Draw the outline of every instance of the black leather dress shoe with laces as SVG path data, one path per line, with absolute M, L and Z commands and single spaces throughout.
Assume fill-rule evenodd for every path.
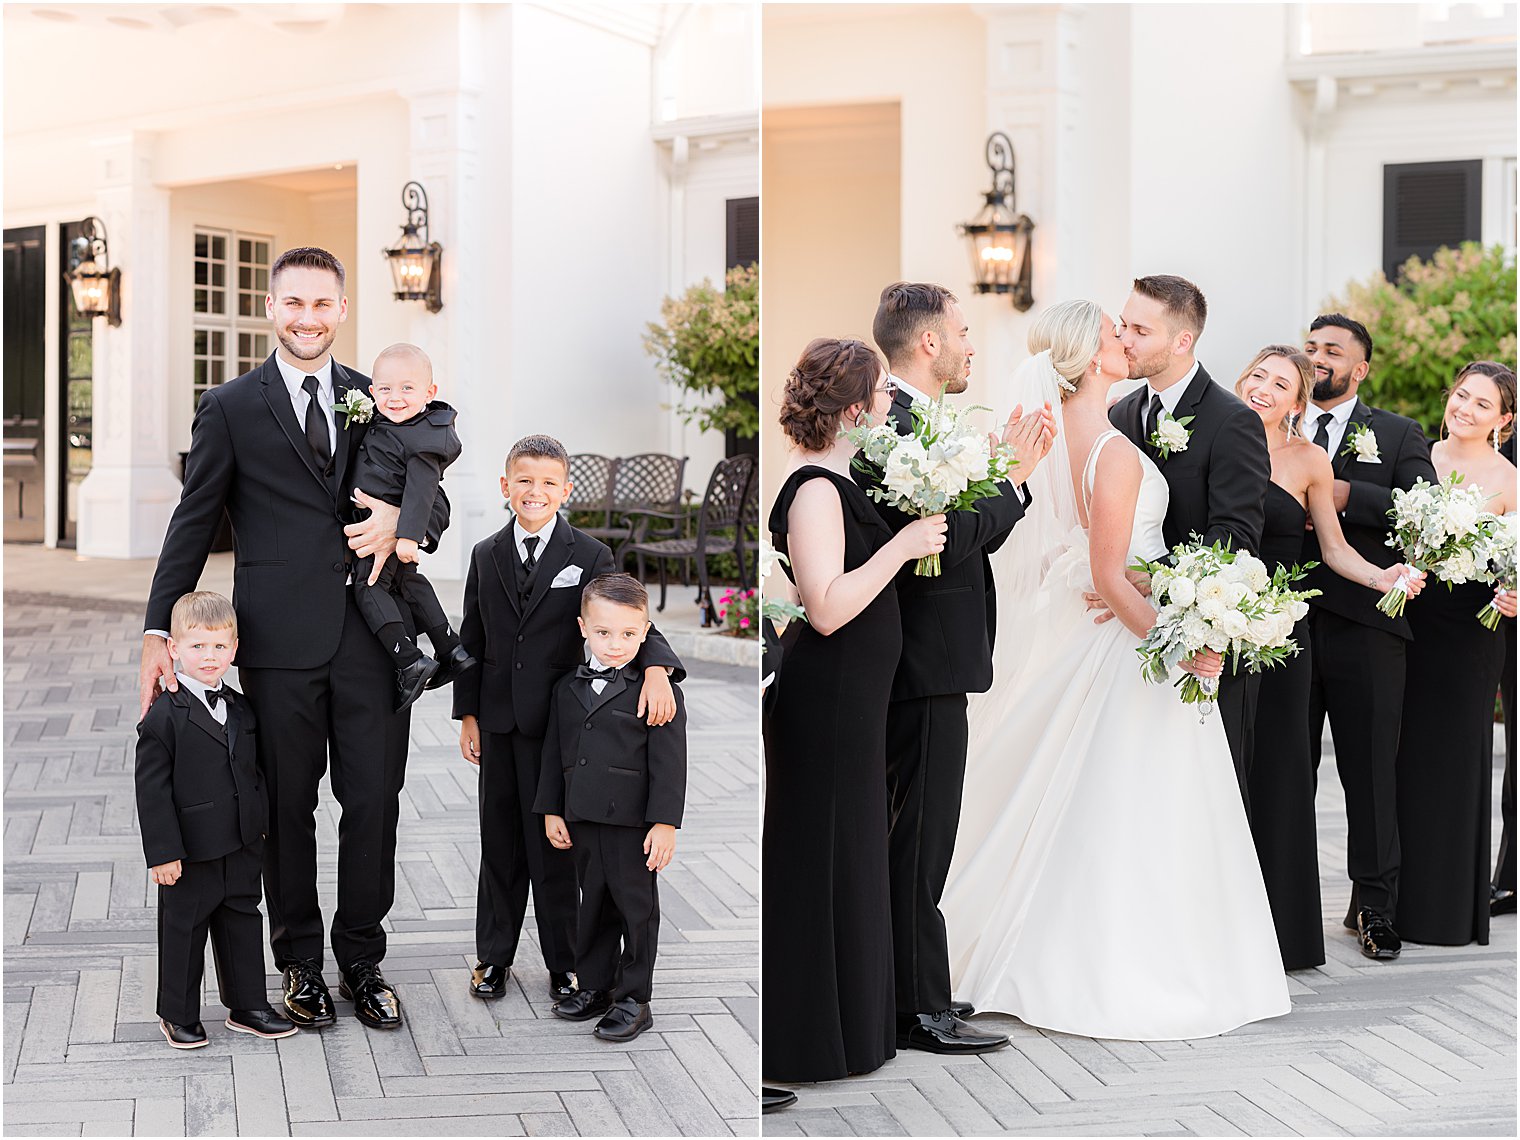
M 896 1044 L 898 1049 L 914 1049 L 942 1054 L 975 1054 L 989 1052 L 1008 1045 L 1010 1039 L 1006 1035 L 979 1033 L 971 1026 L 956 1017 L 948 1010 L 933 1014 L 920 1014 L 898 1018 Z
M 377 964 L 360 960 L 341 972 L 340 995 L 353 1001 L 356 1017 L 367 1026 L 380 1029 L 397 1029 L 403 1023 L 399 998 L 383 977 Z
M 276 1039 L 290 1036 L 298 1032 L 298 1027 L 284 1015 L 267 1006 L 259 1010 L 230 1010 L 225 1022 L 226 1027 L 231 1030 L 267 1039 Z
M 186 1024 L 175 1024 L 161 1018 L 160 1028 L 168 1043 L 173 1048 L 185 1050 L 203 1047 L 209 1043 L 203 1024 L 198 1021 Z
M 1385 917 L 1368 908 L 1363 908 L 1358 913 L 1358 937 L 1361 951 L 1365 957 L 1380 960 L 1390 960 L 1399 957 L 1402 947 L 1401 940 L 1391 924 Z
M 440 669 L 439 663 L 431 658 L 422 656 L 409 665 L 397 670 L 396 676 L 397 690 L 397 700 L 395 706 L 395 712 L 399 713 L 410 707 L 420 696 L 427 684 Z
M 1515 891 L 1495 888 L 1491 888 L 1490 912 L 1492 916 L 1517 913 L 1517 895 Z
M 451 683 L 466 670 L 476 665 L 476 660 L 461 646 L 455 646 L 453 651 L 445 657 L 438 659 L 438 669 L 423 687 L 427 690 L 433 690 Z
M 652 1026 L 652 1015 L 649 1003 L 641 1003 L 629 998 L 624 998 L 614 1004 L 593 1030 L 593 1035 L 602 1040 L 621 1042 L 630 1041 Z
M 496 999 L 505 995 L 510 970 L 506 967 L 478 961 L 471 973 L 470 991 L 472 995 L 484 999 Z
M 335 1020 L 333 1001 L 318 964 L 311 960 L 301 960 L 286 967 L 283 972 L 284 976 L 283 1002 L 286 1015 L 298 1026 L 308 1028 L 332 1024 Z
M 555 1015 L 566 1020 L 581 1021 L 604 1015 L 612 1008 L 611 996 L 605 991 L 597 990 L 580 990 L 555 1003 L 552 1010 Z
M 571 973 L 565 972 L 551 971 L 549 978 L 549 995 L 556 1001 L 563 1001 L 577 992 Z
M 961 1019 L 967 1018 L 973 1016 L 976 1011 L 972 1003 L 961 1001 L 952 1001 L 947 1010 L 955 1017 Z

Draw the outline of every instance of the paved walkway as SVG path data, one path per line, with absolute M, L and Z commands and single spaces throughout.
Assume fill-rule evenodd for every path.
M 1147 1043 L 1101 1041 L 1030 1028 L 1012 1017 L 985 1014 L 974 1021 L 1012 1036 L 1012 1047 L 979 1057 L 951 1058 L 906 1051 L 871 1075 L 822 1085 L 797 1086 L 799 1105 L 763 1119 L 764 1135 L 1245 1135 L 1516 1136 L 1516 918 L 1495 918 L 1489 946 L 1439 947 L 1409 944 L 1398 961 L 1378 964 L 1362 957 L 1341 922 L 1346 903 L 1344 802 L 1327 735 L 1317 804 L 1328 961 L 1321 968 L 1289 974 L 1292 1014 L 1207 1040 Z M 1496 740 L 1499 762 L 1493 783 L 1494 843 L 1498 842 L 1503 743 Z M 1124 937 L 1094 916 L 1094 936 Z
M 663 926 L 655 984 L 655 1028 L 624 1048 L 604 1045 L 584 1027 L 552 1018 L 530 918 L 512 991 L 490 1005 L 468 996 L 479 850 L 474 770 L 460 760 L 446 692 L 426 694 L 416 707 L 399 839 L 397 890 L 385 969 L 405 1003 L 406 1025 L 393 1034 L 365 1030 L 340 999 L 337 1025 L 272 1043 L 229 1033 L 219 1023 L 214 985 L 206 994 L 209 1047 L 186 1054 L 165 1047 L 154 1016 L 155 913 L 137 831 L 132 769 L 142 591 L 112 601 L 109 576 L 44 559 L 58 573 L 47 582 L 19 572 L 8 545 L 4 623 L 4 1117 L 6 1135 L 752 1135 L 756 1134 L 758 794 L 753 670 L 692 660 L 687 685 L 692 744 L 687 817 L 673 866 L 661 879 Z M 324 785 L 319 817 L 319 886 L 330 915 L 335 887 L 337 807 Z M 98 595 L 59 605 L 56 594 L 90 591 Z

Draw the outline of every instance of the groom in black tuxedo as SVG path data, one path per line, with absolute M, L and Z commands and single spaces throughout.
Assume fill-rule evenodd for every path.
M 1310 726 L 1312 757 L 1317 771 L 1324 722 L 1328 715 L 1347 812 L 1347 869 L 1354 888 L 1346 925 L 1357 930 L 1362 953 L 1371 959 L 1397 958 L 1402 946 L 1395 928 L 1399 860 L 1395 780 L 1407 648 L 1413 637 L 1406 617 L 1390 618 L 1376 608 L 1376 594 L 1329 571 L 1311 532 L 1303 558 L 1320 562 L 1304 584 L 1322 592 L 1310 601 L 1309 625 L 1312 647 Z M 1329 453 L 1335 475 L 1334 502 L 1346 540 L 1367 560 L 1379 566 L 1392 565 L 1401 555 L 1386 544 L 1393 488 L 1409 489 L 1418 477 L 1436 483 L 1427 440 L 1417 422 L 1363 403 L 1357 388 L 1370 372 L 1374 344 L 1364 325 L 1340 313 L 1315 317 L 1304 349 L 1316 368 L 1313 398 L 1302 418 L 1303 433 Z M 1354 440 L 1369 432 L 1377 446 L 1360 452 Z
M 1110 410 L 1110 422 L 1157 463 L 1169 486 L 1169 503 L 1162 530 L 1169 549 L 1198 535 L 1206 545 L 1223 541 L 1232 549 L 1257 553 L 1264 524 L 1264 506 L 1271 470 L 1266 437 L 1259 416 L 1228 390 L 1215 382 L 1194 356 L 1207 317 L 1206 301 L 1198 287 L 1179 276 L 1160 275 L 1137 278 L 1120 317 L 1130 379 L 1145 379 L 1146 383 L 1116 402 Z M 1248 815 L 1247 776 L 1251 766 L 1259 675 L 1231 672 L 1227 667 L 1220 679 L 1218 704 Z M 1164 450 L 1156 445 L 1158 425 L 1164 416 L 1183 421 L 1189 437 L 1184 448 Z
M 889 865 L 897 1003 L 897 1046 L 941 1053 L 980 1053 L 1007 1045 L 1006 1035 L 980 1033 L 960 1019 L 975 1011 L 952 1000 L 946 927 L 939 909 L 958 830 L 968 740 L 967 693 L 987 691 L 991 684 L 995 594 L 988 555 L 1000 547 L 1027 507 L 1028 491 L 1018 490 L 1052 443 L 1049 413 L 1012 420 L 1004 435 L 1021 461 L 999 495 L 980 500 L 972 510 L 950 512 L 940 577 L 916 577 L 910 561 L 895 578 L 904 637 L 887 718 L 887 773 L 889 796 Z M 964 315 L 954 295 L 940 285 L 899 282 L 882 291 L 872 334 L 888 361 L 896 391 L 890 415 L 901 435 L 911 433 L 911 405 L 966 390 L 973 351 Z M 877 510 L 895 533 L 914 517 L 880 502 Z M 880 484 L 857 470 L 854 478 L 865 488 Z
M 241 631 L 240 678 L 259 719 L 258 759 L 271 805 L 263 878 L 275 961 L 284 974 L 284 1004 L 292 1021 L 306 1027 L 332 1023 L 334 1006 L 321 972 L 324 938 L 317 890 L 315 813 L 319 781 L 331 760 L 333 793 L 340 804 L 337 905 L 330 934 L 333 952 L 358 1019 L 375 1028 L 401 1025 L 400 1001 L 379 972 L 387 941 L 381 925 L 393 901 L 396 836 L 410 714 L 393 712 L 395 667 L 362 618 L 347 583 L 355 557 L 375 555 L 375 573 L 394 549 L 398 508 L 363 497 L 372 514 L 350 527 L 349 476 L 364 428 L 345 425 L 331 410 L 348 388 L 367 394 L 370 380 L 334 362 L 329 349 L 347 312 L 343 266 L 326 250 L 299 247 L 282 253 L 271 268 L 266 306 L 279 346 L 261 366 L 205 393 L 197 405 L 182 494 L 162 547 L 147 608 L 140 680 L 144 712 L 156 696 L 160 679 L 176 688 L 164 635 L 174 601 L 196 587 L 225 507 L 235 535 L 234 601 Z M 448 502 L 440 490 L 423 546 L 431 549 L 448 522 Z

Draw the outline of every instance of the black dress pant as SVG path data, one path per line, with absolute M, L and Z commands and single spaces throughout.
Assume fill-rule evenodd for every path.
M 339 804 L 337 906 L 331 925 L 331 946 L 339 968 L 346 969 L 359 959 L 379 963 L 387 947 L 382 924 L 393 902 L 399 795 L 404 782 L 410 712 L 394 713 L 394 666 L 365 623 L 350 595 L 338 650 L 329 663 L 313 669 L 240 669 L 240 679 L 258 717 L 258 758 L 270 802 L 270 824 L 265 849 L 265 887 L 274 957 L 281 970 L 298 959 L 323 963 L 323 925 L 317 890 L 315 814 L 319 784 L 331 761 L 331 789 Z
M 946 927 L 939 907 L 951 863 L 959 822 L 968 743 L 967 700 L 965 693 L 891 701 L 888 709 L 886 766 L 889 804 L 888 845 L 897 1011 L 900 1015 L 943 1012 L 952 1001 Z
M 643 841 L 649 827 L 618 826 L 577 820 L 567 823 L 581 896 L 577 921 L 576 974 L 581 989 L 608 991 L 615 1002 L 627 998 L 643 1003 L 651 1001 L 652 976 L 659 934 L 658 873 L 648 870 Z
M 1407 642 L 1391 632 L 1356 622 L 1311 605 L 1309 620 L 1312 639 L 1313 669 L 1309 711 L 1311 754 L 1317 775 L 1324 722 L 1328 715 L 1347 812 L 1347 868 L 1353 887 L 1349 924 L 1354 925 L 1356 909 L 1366 907 L 1395 922 L 1400 854 L 1397 824 L 1396 767 L 1404 693 Z
M 182 862 L 182 874 L 174 885 L 158 887 L 158 980 L 156 1012 L 170 1023 L 185 1025 L 201 1020 L 201 988 L 208 931 L 214 954 L 220 999 L 229 1010 L 260 1010 L 268 1006 L 262 947 L 262 917 L 259 912 L 261 856 L 258 842 L 216 859 Z
M 1226 661 L 1225 672 L 1221 675 L 1217 699 L 1217 710 L 1226 733 L 1248 821 L 1251 814 L 1248 784 L 1254 757 L 1256 715 L 1261 675 L 1246 672 L 1232 673 Z
M 1498 889 L 1516 891 L 1515 815 L 1516 811 L 1515 769 L 1516 765 L 1516 719 L 1515 696 L 1517 663 L 1516 650 L 1516 620 L 1501 619 L 1506 645 L 1505 663 L 1501 674 L 1500 689 L 1504 719 L 1505 761 L 1501 794 L 1502 833 L 1493 883 Z
M 429 580 L 420 572 L 415 564 L 400 562 L 393 556 L 387 559 L 375 584 L 370 586 L 368 579 L 373 570 L 373 557 L 360 558 L 354 565 L 352 590 L 361 613 L 371 631 L 378 634 L 382 627 L 389 624 L 407 624 L 403 616 L 403 609 L 412 617 L 411 628 L 419 633 L 448 625 L 448 619 Z
M 482 732 L 479 771 L 479 797 L 481 852 L 477 906 L 477 957 L 483 962 L 505 967 L 513 965 L 526 912 L 528 893 L 531 884 L 539 942 L 546 968 L 552 972 L 576 972 L 575 939 L 578 899 L 575 860 L 571 853 L 553 848 L 545 835 L 544 817 L 532 811 L 541 770 L 542 740 L 515 731 L 506 734 Z

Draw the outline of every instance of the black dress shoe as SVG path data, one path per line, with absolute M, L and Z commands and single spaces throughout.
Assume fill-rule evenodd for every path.
M 171 1047 L 184 1050 L 200 1048 L 208 1045 L 208 1039 L 203 1024 L 199 1021 L 186 1024 L 176 1024 L 160 1018 L 160 1029 Z
M 613 1007 L 609 992 L 599 990 L 578 990 L 567 997 L 554 1003 L 552 1011 L 556 1016 L 573 1021 L 581 1021 L 604 1015 Z
M 776 1111 L 796 1103 L 798 1098 L 796 1093 L 788 1090 L 762 1086 L 761 1091 L 761 1104 L 763 1113 L 768 1113 Z
M 466 670 L 477 664 L 476 660 L 459 644 L 447 656 L 438 659 L 439 670 L 425 683 L 425 689 L 430 690 L 442 687 L 452 682 Z
M 549 995 L 556 1001 L 562 1001 L 570 997 L 577 992 L 575 984 L 570 973 L 566 972 L 551 971 L 549 978 Z
M 298 1027 L 287 1017 L 267 1006 L 259 1010 L 231 1010 L 224 1023 L 229 1030 L 250 1034 L 261 1038 L 272 1039 L 288 1037 L 298 1032 Z
M 482 962 L 478 962 L 471 972 L 470 991 L 472 995 L 484 999 L 496 999 L 505 995 L 509 972 L 507 967 Z
M 593 1030 L 594 1036 L 607 1041 L 623 1042 L 630 1041 L 652 1026 L 652 1016 L 649 1003 L 641 1003 L 629 998 L 624 998 L 614 1004 Z
M 1382 960 L 1396 959 L 1400 954 L 1402 947 L 1401 941 L 1390 922 L 1386 918 L 1369 908 L 1363 908 L 1358 913 L 1358 935 L 1361 951 L 1368 958 Z
M 1517 909 L 1517 896 L 1514 890 L 1505 890 L 1491 887 L 1491 894 L 1490 909 L 1491 915 L 1514 914 Z
M 286 1015 L 298 1026 L 308 1028 L 331 1024 L 336 1020 L 331 996 L 320 969 L 314 961 L 308 959 L 295 962 L 284 969 L 283 1003 Z
M 360 959 L 341 973 L 340 995 L 353 1001 L 356 1017 L 367 1026 L 380 1029 L 393 1029 L 401 1027 L 402 1019 L 399 998 L 383 977 L 377 964 Z
M 410 707 L 422 693 L 427 683 L 440 669 L 439 663 L 432 658 L 421 656 L 411 664 L 397 670 L 396 677 L 398 695 L 394 711 L 398 713 Z
M 952 1001 L 947 1010 L 958 1019 L 964 1019 L 974 1015 L 976 1011 L 972 1003 L 961 1001 Z
M 988 1052 L 1009 1045 L 1009 1039 L 1005 1035 L 979 1033 L 946 1010 L 933 1014 L 919 1014 L 898 1018 L 896 1044 L 898 1049 L 913 1049 L 943 1054 L 974 1054 Z

